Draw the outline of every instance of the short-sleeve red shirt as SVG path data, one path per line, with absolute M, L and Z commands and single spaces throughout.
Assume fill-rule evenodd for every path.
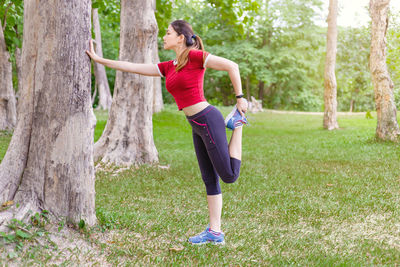
M 156 64 L 161 77 L 166 77 L 166 89 L 174 98 L 180 111 L 184 108 L 206 100 L 204 96 L 203 85 L 205 67 L 209 53 L 193 49 L 189 51 L 187 64 L 177 73 L 175 69 L 176 65 L 173 60 L 163 62 Z

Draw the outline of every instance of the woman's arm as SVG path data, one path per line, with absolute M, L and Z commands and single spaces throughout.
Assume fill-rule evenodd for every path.
M 122 61 L 111 60 L 100 57 L 96 54 L 93 48 L 93 40 L 91 40 L 90 43 L 90 51 L 86 51 L 87 54 L 96 62 L 106 66 L 117 70 L 139 74 L 149 76 L 160 76 L 156 64 L 139 64 Z
M 227 71 L 231 80 L 233 87 L 234 87 L 235 95 L 241 95 L 242 93 L 242 88 L 239 69 L 238 64 L 222 57 L 215 56 L 210 54 L 211 55 L 208 55 L 205 67 L 211 68 L 217 70 Z M 248 105 L 247 101 L 243 98 L 238 98 L 237 101 L 237 106 L 238 110 L 242 113 L 242 115 L 247 111 Z

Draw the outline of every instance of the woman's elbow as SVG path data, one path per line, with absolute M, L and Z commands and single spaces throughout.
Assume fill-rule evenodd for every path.
M 228 71 L 231 72 L 239 72 L 239 65 L 236 63 L 232 61 L 231 61 L 229 65 Z

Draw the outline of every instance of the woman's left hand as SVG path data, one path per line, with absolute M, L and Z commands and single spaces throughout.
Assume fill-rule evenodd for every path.
M 237 105 L 236 103 L 237 108 L 241 114 L 243 117 L 244 115 L 244 114 L 247 110 L 248 107 L 248 103 L 246 99 L 244 98 L 238 98 L 237 101 Z

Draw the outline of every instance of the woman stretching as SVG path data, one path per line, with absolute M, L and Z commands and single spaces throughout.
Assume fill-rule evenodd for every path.
M 90 43 L 90 51 L 86 52 L 94 61 L 109 67 L 122 71 L 151 76 L 160 76 L 166 78 L 166 88 L 173 96 L 179 109 L 184 112 L 192 128 L 193 141 L 201 173 L 206 189 L 209 214 L 209 226 L 201 233 L 188 239 L 191 244 L 203 244 L 207 243 L 224 244 L 224 234 L 221 229 L 222 196 L 219 181 L 219 176 L 226 183 L 232 183 L 236 181 L 239 175 L 241 162 L 242 132 L 242 125 L 248 123 L 244 115 L 248 107 L 248 103 L 243 97 L 238 64 L 224 58 L 212 55 L 204 51 L 203 44 L 200 38 L 194 34 L 190 24 L 182 20 L 176 20 L 170 24 L 166 34 L 163 38 L 164 42 L 164 49 L 175 50 L 177 59 L 156 64 L 138 64 L 127 62 L 104 59 L 95 54 L 92 41 Z M 206 101 L 203 90 L 203 81 L 206 68 L 227 71 L 233 85 L 237 100 L 236 106 L 225 120 L 219 110 Z M 228 146 L 225 126 L 234 131 Z

